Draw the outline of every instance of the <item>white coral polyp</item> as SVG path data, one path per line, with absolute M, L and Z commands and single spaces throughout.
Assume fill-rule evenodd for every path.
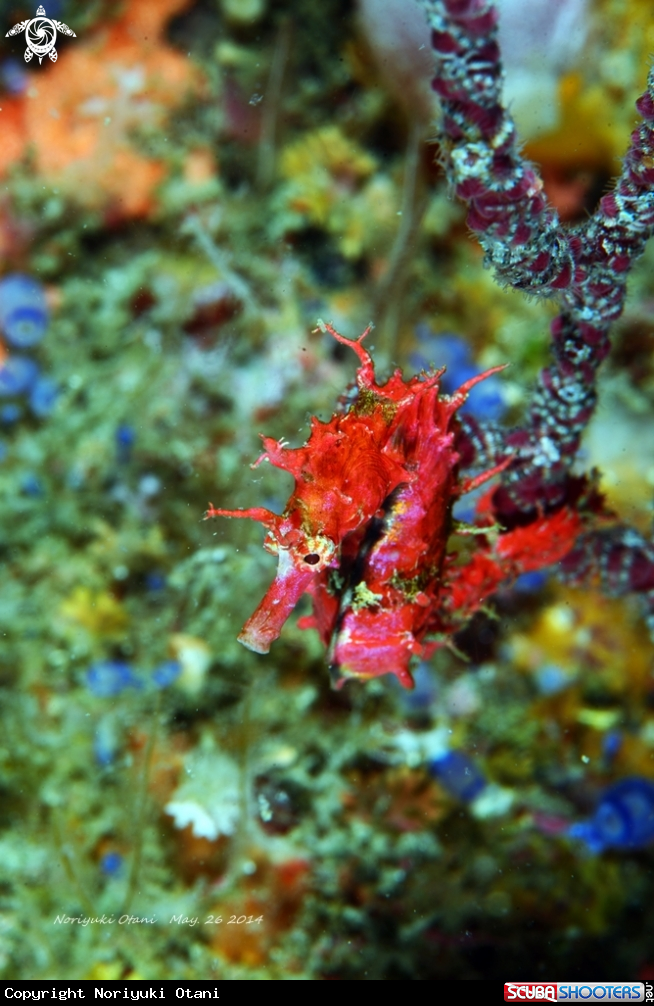
M 235 832 L 240 814 L 240 771 L 236 762 L 227 755 L 207 751 L 190 753 L 185 760 L 185 776 L 165 808 L 166 813 L 172 817 L 177 828 L 182 829 L 190 825 L 195 837 L 215 840 L 221 835 L 231 835 Z

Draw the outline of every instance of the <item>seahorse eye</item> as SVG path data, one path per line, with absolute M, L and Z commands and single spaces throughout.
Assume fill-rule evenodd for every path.
M 315 553 L 311 553 L 303 557 L 303 561 L 308 564 L 313 565 L 317 564 L 320 560 L 320 556 Z

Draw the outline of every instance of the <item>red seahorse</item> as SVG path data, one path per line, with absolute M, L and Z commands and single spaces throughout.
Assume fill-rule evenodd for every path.
M 451 526 L 451 508 L 456 498 L 504 467 L 507 462 L 472 480 L 459 482 L 455 416 L 473 385 L 502 368 L 495 368 L 468 381 L 452 396 L 439 396 L 439 373 L 417 375 L 406 381 L 398 369 L 384 385 L 377 385 L 372 359 L 362 344 L 369 329 L 357 340 L 349 340 L 322 322 L 319 327 L 355 351 L 361 362 L 356 375 L 358 395 L 347 412 L 334 414 L 326 424 L 312 418 L 309 440 L 296 450 L 263 436 L 265 451 L 252 467 L 266 459 L 295 476 L 295 488 L 281 516 L 259 507 L 242 510 L 208 509 L 206 516 L 245 517 L 259 521 L 269 530 L 263 546 L 278 556 L 278 572 L 264 599 L 244 627 L 238 639 L 255 652 L 266 653 L 302 594 L 309 591 L 314 597 L 314 617 L 302 623 L 316 627 L 331 650 L 331 659 L 344 676 L 368 677 L 392 671 L 410 688 L 409 657 L 425 650 L 422 640 L 432 627 Z M 365 570 L 375 571 L 368 583 Z

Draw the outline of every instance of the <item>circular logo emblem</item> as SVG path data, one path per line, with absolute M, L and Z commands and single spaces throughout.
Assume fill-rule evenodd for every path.
M 46 17 L 38 16 L 30 20 L 25 31 L 26 43 L 30 52 L 29 59 L 33 54 L 39 56 L 39 63 L 44 56 L 54 50 L 54 57 L 56 61 L 56 50 L 54 49 L 57 36 L 57 31 L 54 21 Z M 37 14 L 41 11 L 45 14 L 43 8 L 39 7 Z M 24 58 L 28 61 L 27 51 Z

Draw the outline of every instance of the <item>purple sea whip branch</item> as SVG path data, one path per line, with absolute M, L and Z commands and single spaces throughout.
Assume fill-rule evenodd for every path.
M 628 273 L 654 231 L 654 70 L 650 71 L 647 90 L 635 103 L 643 121 L 633 133 L 623 168 L 612 192 L 604 196 L 594 214 L 584 224 L 564 228 L 547 200 L 536 168 L 521 156 L 513 120 L 501 103 L 502 71 L 497 35 L 498 12 L 491 0 L 421 0 L 427 13 L 437 68 L 432 87 L 440 98 L 442 110 L 441 137 L 444 167 L 454 192 L 468 207 L 468 224 L 477 237 L 499 282 L 538 297 L 556 296 L 562 309 L 551 325 L 554 361 L 541 374 L 525 425 L 509 432 L 466 418 L 461 447 L 464 459 L 470 463 L 496 463 L 511 452 L 515 455 L 493 500 L 497 517 L 506 527 L 524 522 L 536 512 L 575 503 L 587 481 L 573 476 L 570 469 L 596 402 L 596 372 L 609 350 L 608 330 L 623 309 Z M 620 525 L 585 535 L 561 565 L 573 580 L 598 569 L 603 586 L 611 593 L 640 592 L 645 594 L 653 628 L 654 621 L 654 548 L 636 531 Z

